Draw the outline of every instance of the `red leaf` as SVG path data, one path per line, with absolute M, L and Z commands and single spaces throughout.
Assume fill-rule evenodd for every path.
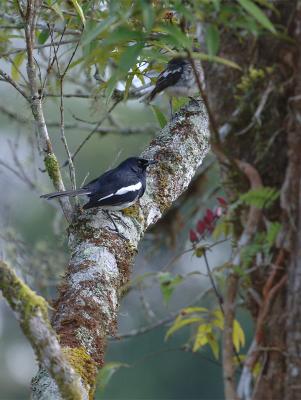
M 217 197 L 217 201 L 218 201 L 221 207 L 227 207 L 228 204 L 227 204 L 226 200 L 222 197 Z
M 207 209 L 205 219 L 208 224 L 211 224 L 209 223 L 213 222 L 214 218 L 214 214 L 211 209 Z
M 201 235 L 203 234 L 206 228 L 206 226 L 204 222 L 205 221 L 199 220 L 197 224 L 197 227 L 196 228 L 198 233 Z
M 194 242 L 198 241 L 198 237 L 195 231 L 191 229 L 190 228 L 189 237 L 191 242 Z

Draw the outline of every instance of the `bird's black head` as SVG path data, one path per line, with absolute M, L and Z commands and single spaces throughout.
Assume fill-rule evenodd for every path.
M 127 159 L 120 164 L 120 166 L 126 166 L 132 169 L 133 171 L 138 172 L 144 172 L 147 168 L 149 166 L 158 162 L 154 160 L 148 160 L 143 158 L 133 157 L 132 157 Z

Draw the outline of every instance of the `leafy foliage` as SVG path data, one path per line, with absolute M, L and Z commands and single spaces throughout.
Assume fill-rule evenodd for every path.
M 224 316 L 220 309 L 216 309 L 212 311 L 203 307 L 191 307 L 187 308 L 184 308 L 168 330 L 166 334 L 166 340 L 176 332 L 184 327 L 191 326 L 193 327 L 195 332 L 193 335 L 193 344 L 192 351 L 198 351 L 206 345 L 209 345 L 215 358 L 219 359 L 219 338 L 221 333 L 224 329 Z M 236 320 L 234 320 L 233 327 L 233 345 L 238 353 L 245 344 L 245 335 L 240 323 Z
M 180 275 L 179 274 L 175 276 L 174 276 L 168 272 L 164 273 L 160 273 L 158 277 L 159 278 L 160 286 L 164 301 L 166 304 L 169 301 L 175 288 L 182 282 L 184 278 Z
M 252 189 L 245 193 L 241 195 L 240 196 L 240 200 L 248 205 L 257 207 L 258 209 L 268 208 L 277 200 L 279 196 L 279 192 L 276 190 L 272 188 L 268 187 L 261 187 L 263 188 L 256 189 Z

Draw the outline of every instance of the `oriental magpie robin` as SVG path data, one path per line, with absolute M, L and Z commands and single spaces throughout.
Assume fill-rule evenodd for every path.
M 179 57 L 175 57 L 169 61 L 165 70 L 160 73 L 157 79 L 154 89 L 150 92 L 146 98 L 146 101 L 149 102 L 153 100 L 158 93 L 164 91 L 171 97 L 190 97 L 197 93 L 199 90 L 195 77 L 195 75 L 191 64 L 188 58 Z M 201 64 L 199 60 L 194 60 L 195 66 L 200 78 L 200 82 L 204 83 L 204 75 L 203 70 Z
M 134 204 L 144 194 L 146 187 L 146 170 L 149 165 L 157 163 L 157 161 L 142 159 L 144 158 L 131 157 L 122 162 L 119 166 L 106 172 L 102 175 L 79 189 L 59 192 L 55 192 L 39 196 L 42 198 L 50 199 L 65 196 L 79 196 L 84 195 L 88 196 L 89 200 L 82 208 L 87 209 L 97 207 L 107 210 L 118 211 L 126 208 Z

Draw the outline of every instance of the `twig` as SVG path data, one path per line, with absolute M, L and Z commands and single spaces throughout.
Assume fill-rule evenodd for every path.
M 27 101 L 30 101 L 29 97 L 25 92 L 6 72 L 1 69 L 0 70 L 0 75 L 4 80 L 5 81 L 14 87 Z
M 35 61 L 33 53 L 35 46 L 35 31 L 37 20 L 37 16 L 42 3 L 41 0 L 37 0 L 33 1 L 29 0 L 27 4 L 27 8 L 26 17 L 24 17 L 26 46 L 27 52 L 27 73 L 30 86 L 31 96 L 30 102 L 32 111 L 36 124 L 36 128 L 43 142 L 43 150 L 45 154 L 44 162 L 49 176 L 55 186 L 56 190 L 61 191 L 65 190 L 57 159 L 53 151 L 52 146 L 44 116 L 42 105 L 42 99 L 37 78 Z M 64 197 L 59 200 L 65 216 L 69 223 L 72 219 L 73 213 L 73 209 L 68 198 Z
M 7 57 L 7 56 L 16 54 L 22 52 L 26 52 L 27 49 L 25 48 L 16 48 L 18 49 L 11 50 L 1 55 L 3 57 Z M 70 40 L 66 40 L 59 42 L 54 42 L 54 45 L 64 45 L 68 44 L 77 43 L 78 39 L 68 39 Z M 51 43 L 47 43 L 45 44 L 37 45 L 33 46 L 33 50 L 39 50 L 45 48 L 52 47 L 52 45 Z
M 99 121 L 95 127 L 86 137 L 80 144 L 75 151 L 71 158 L 73 162 L 75 158 L 80 151 L 86 143 L 90 140 L 94 133 L 96 133 L 98 129 L 102 124 L 108 117 L 109 113 L 110 114 L 120 101 L 120 100 L 115 101 L 110 108 L 105 116 Z M 68 159 L 63 165 L 63 167 L 67 165 L 68 165 Z
M 224 301 L 221 295 L 218 290 L 213 277 L 210 269 L 208 260 L 206 252 L 206 250 L 205 249 L 203 256 L 204 254 L 204 258 L 206 266 L 208 276 L 212 287 L 218 300 L 220 308 L 222 313 L 224 313 L 223 305 Z

